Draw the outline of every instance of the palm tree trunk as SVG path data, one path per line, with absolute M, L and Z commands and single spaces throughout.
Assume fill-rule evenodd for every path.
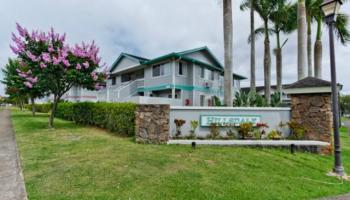
M 250 86 L 250 91 L 252 92 L 256 92 L 256 82 L 255 65 L 255 26 L 254 9 L 254 0 L 250 0 L 250 13 L 251 33 L 251 67 L 250 71 L 251 75 Z
M 316 40 L 314 46 L 314 55 L 315 73 L 315 77 L 322 79 L 322 39 L 321 41 L 322 33 L 322 19 L 320 16 L 317 20 L 317 31 Z
M 278 91 L 280 95 L 280 99 L 283 99 L 281 98 L 282 86 L 282 50 L 280 44 L 280 36 L 279 32 L 276 33 L 277 43 L 277 47 L 275 52 L 276 54 L 276 73 L 277 91 Z
M 303 79 L 305 76 L 306 61 L 307 53 L 307 48 L 306 43 L 307 45 L 307 40 L 306 35 L 307 37 L 306 26 L 306 15 L 305 4 L 305 0 L 298 0 L 298 80 Z
M 267 103 L 270 104 L 271 100 L 271 77 L 271 62 L 270 47 L 269 34 L 267 30 L 268 30 L 268 20 L 265 20 L 264 24 L 265 30 L 264 52 L 264 83 L 265 87 L 264 90 L 265 98 Z
M 232 11 L 232 1 L 230 0 L 223 0 L 224 4 L 223 5 L 224 36 L 225 61 L 224 78 L 224 101 L 226 106 L 231 107 L 232 107 L 233 102 L 232 89 L 232 81 L 233 77 L 232 74 L 232 70 L 233 42 L 233 32 Z
M 307 53 L 308 69 L 308 76 L 311 77 L 313 76 L 313 72 L 312 59 L 312 41 L 311 37 L 312 33 L 311 26 L 311 16 L 308 15 L 307 18 Z

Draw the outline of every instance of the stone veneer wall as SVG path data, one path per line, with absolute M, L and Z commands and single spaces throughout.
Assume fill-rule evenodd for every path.
M 136 123 L 135 134 L 136 142 L 139 143 L 164 144 L 168 142 L 169 136 L 169 127 L 170 105 L 138 105 L 136 112 L 135 125 Z
M 314 140 L 318 140 L 327 142 L 331 142 L 332 124 L 332 114 L 331 93 L 324 93 L 322 94 L 295 94 L 291 95 L 291 99 L 292 119 L 301 124 L 306 128 L 305 139 Z

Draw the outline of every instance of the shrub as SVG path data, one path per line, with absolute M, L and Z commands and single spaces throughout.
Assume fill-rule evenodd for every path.
M 196 137 L 196 130 L 198 126 L 199 123 L 197 122 L 199 121 L 193 120 L 189 123 L 191 123 L 190 138 L 191 139 L 195 139 Z
M 295 121 L 291 121 L 287 123 L 288 126 L 291 130 L 291 134 L 290 138 L 293 139 L 297 139 L 297 140 L 305 138 L 304 137 L 305 131 L 306 133 L 305 127 L 304 127 L 299 123 Z
M 51 110 L 51 105 L 50 103 L 47 103 L 43 104 L 35 104 L 35 111 L 39 113 L 49 113 Z M 31 104 L 27 104 L 26 103 L 25 108 L 31 111 L 32 110 L 32 106 Z
M 77 123 L 87 125 L 91 125 L 99 127 L 108 129 L 109 131 L 124 135 L 133 136 L 135 131 L 135 116 L 136 104 L 130 103 L 93 103 L 89 102 L 77 103 L 71 103 L 65 102 L 63 103 L 59 103 L 57 108 L 56 117 L 76 122 Z
M 250 122 L 244 122 L 246 123 L 241 123 L 239 127 L 239 132 L 241 136 L 242 139 L 246 139 L 244 138 L 247 137 L 250 131 L 251 132 L 253 129 L 253 124 Z
M 211 139 L 217 139 L 220 135 L 219 127 L 217 123 L 211 123 L 209 127 L 210 131 L 210 133 L 208 137 Z
M 276 130 L 271 130 L 273 131 L 269 132 L 267 138 L 268 136 L 268 139 L 278 140 L 282 138 L 281 134 L 282 133 Z
M 178 138 L 181 134 L 181 130 L 182 126 L 186 123 L 186 121 L 181 119 L 175 119 L 174 122 L 176 126 L 176 135 Z

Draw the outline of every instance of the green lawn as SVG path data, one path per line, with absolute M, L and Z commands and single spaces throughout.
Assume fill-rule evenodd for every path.
M 133 199 L 147 200 L 160 199 L 256 199 L 262 200 L 267 199 L 308 199 L 350 192 L 350 182 L 343 183 L 335 178 L 324 176 L 332 167 L 332 157 L 303 153 L 292 155 L 286 150 L 219 147 L 200 147 L 194 150 L 187 146 L 145 145 L 135 144 L 132 139 L 115 136 L 99 129 L 79 126 L 71 122 L 56 119 L 56 129 L 47 129 L 48 119 L 45 114 L 32 118 L 29 112 L 22 112 L 14 110 L 12 114 L 24 172 L 26 187 L 30 199 Z M 345 168 L 350 172 L 350 141 L 345 128 L 342 128 L 342 136 Z

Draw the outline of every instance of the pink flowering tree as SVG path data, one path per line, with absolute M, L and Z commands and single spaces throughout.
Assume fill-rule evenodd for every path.
M 99 50 L 94 43 L 70 46 L 66 43 L 65 34 L 61 35 L 57 33 L 52 29 L 48 33 L 36 31 L 29 32 L 24 28 L 17 24 L 18 35 L 13 34 L 12 39 L 14 44 L 9 46 L 17 56 L 20 61 L 20 66 L 17 71 L 19 75 L 24 78 L 23 84 L 30 89 L 34 88 L 38 85 L 44 94 L 52 94 L 54 98 L 49 122 L 49 126 L 53 128 L 54 118 L 58 102 L 61 100 L 62 96 L 74 86 L 78 86 L 89 89 L 99 89 L 103 88 L 105 80 L 107 77 L 107 69 L 105 65 L 100 67 L 100 59 L 98 55 Z M 101 70 L 104 67 L 104 71 Z

